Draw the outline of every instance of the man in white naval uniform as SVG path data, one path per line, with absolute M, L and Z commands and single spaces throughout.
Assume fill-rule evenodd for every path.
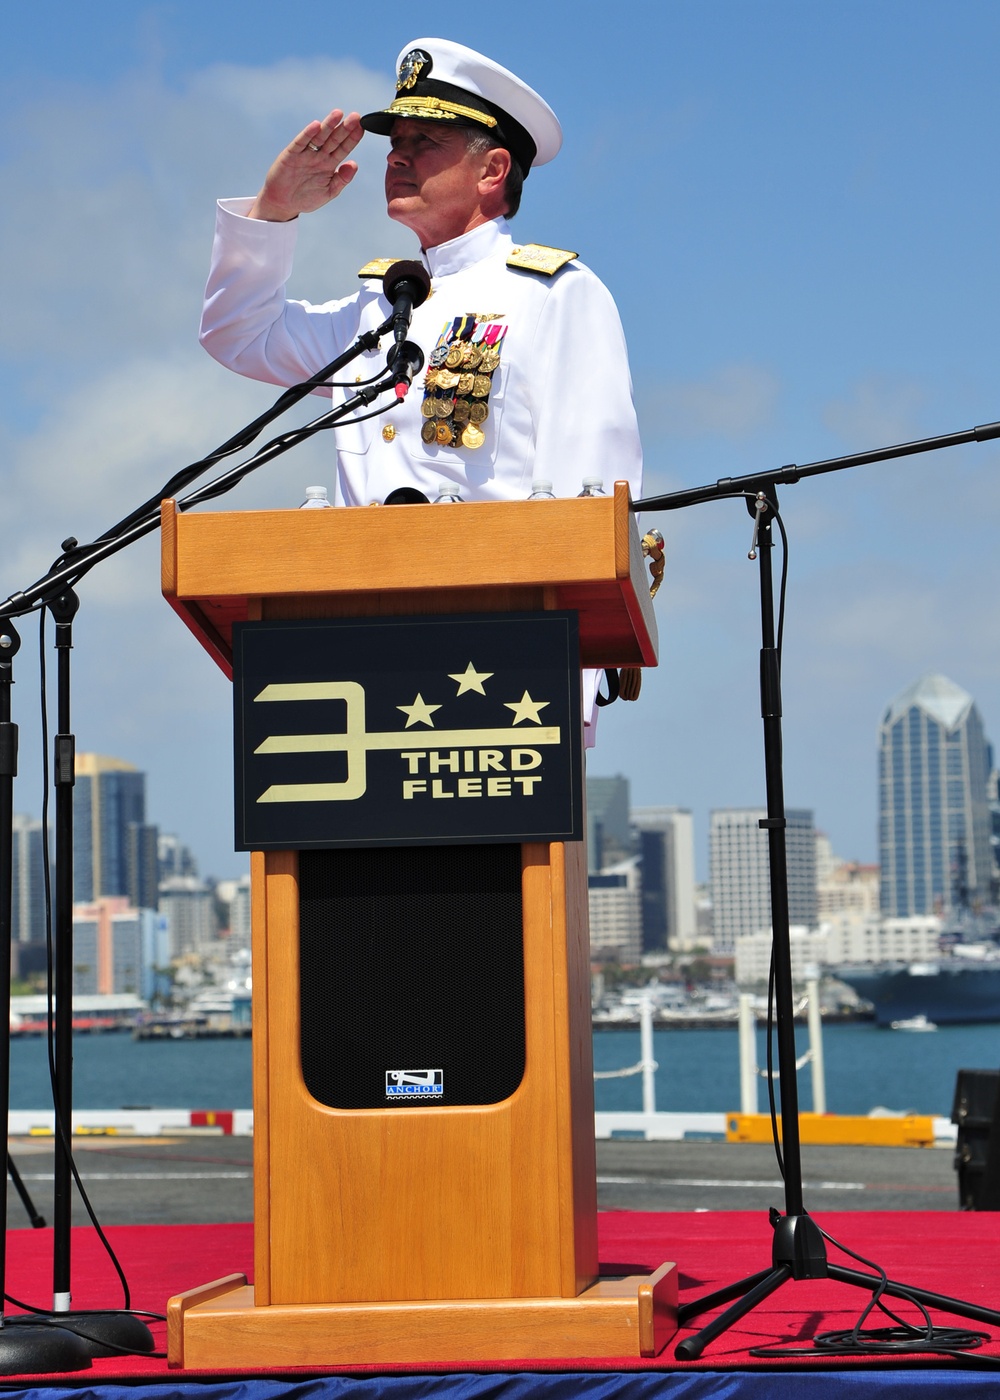
M 585 477 L 629 480 L 634 498 L 641 493 L 641 454 L 624 339 L 615 304 L 602 282 L 570 253 L 514 244 L 506 216 L 515 213 L 527 170 L 554 158 L 562 142 L 560 125 L 545 101 L 505 68 L 451 40 L 415 39 L 398 57 L 396 97 L 387 109 L 362 117 L 337 110 L 307 126 L 274 162 L 256 199 L 221 200 L 201 330 L 202 344 L 218 361 L 249 377 L 281 385 L 298 383 L 329 363 L 361 333 L 380 324 L 391 311 L 378 276 L 347 298 L 318 305 L 286 299 L 299 214 L 315 211 L 342 193 L 358 169 L 349 157 L 366 129 L 390 136 L 385 183 L 388 215 L 417 234 L 432 293 L 414 313 L 409 333 L 427 357 L 428 379 L 384 416 L 336 427 L 336 504 L 351 506 L 381 502 L 399 486 L 416 487 L 433 501 L 442 483 L 455 485 L 463 500 L 525 499 L 537 477 L 551 482 L 555 496 L 577 496 Z M 384 363 L 384 350 L 356 360 L 350 370 L 365 380 Z M 586 676 L 583 713 L 589 720 L 595 681 Z M 335 403 L 349 391 L 332 390 Z

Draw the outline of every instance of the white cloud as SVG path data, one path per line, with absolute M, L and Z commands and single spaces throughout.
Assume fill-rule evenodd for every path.
M 877 375 L 857 381 L 848 397 L 829 402 L 823 410 L 823 422 L 849 444 L 857 445 L 859 451 L 913 440 L 921 435 L 918 429 L 919 415 L 927 397 L 924 388 L 915 382 Z
M 644 422 L 656 432 L 687 438 L 719 436 L 732 440 L 746 439 L 766 428 L 770 424 L 778 401 L 780 386 L 774 374 L 763 366 L 751 363 L 722 365 L 702 380 L 668 382 L 656 387 L 643 399 L 641 406 Z
M 38 356 L 47 381 L 38 390 L 47 394 L 68 374 L 92 370 L 95 354 L 121 364 L 139 349 L 191 342 L 196 326 L 216 196 L 255 193 L 273 156 L 314 116 L 324 116 L 337 97 L 348 107 L 379 105 L 384 98 L 384 81 L 355 64 L 320 60 L 282 62 L 269 69 L 216 66 L 194 75 L 184 90 L 172 91 L 154 78 L 134 77 L 102 91 L 49 95 L 35 108 L 22 112 L 7 136 L 12 155 L 0 172 L 10 207 L 33 211 L 29 217 L 6 217 L 0 230 L 0 265 L 7 267 L 0 349 L 17 362 Z M 343 286 L 357 268 L 398 231 L 386 221 L 381 193 L 385 143 L 370 137 L 359 149 L 360 175 L 335 209 L 302 223 L 324 231 L 306 233 L 298 274 L 319 279 L 316 300 Z

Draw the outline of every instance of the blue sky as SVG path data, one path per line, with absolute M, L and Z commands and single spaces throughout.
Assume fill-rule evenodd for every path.
M 989 2 L 665 0 L 657 4 L 534 4 L 528 16 L 480 6 L 434 12 L 431 29 L 483 49 L 533 82 L 561 116 L 567 141 L 557 162 L 531 175 L 516 226 L 520 238 L 575 248 L 613 290 L 626 328 L 647 462 L 647 494 L 954 430 L 1000 418 L 996 166 L 1000 8 Z M 195 334 L 216 196 L 253 192 L 275 151 L 329 105 L 382 105 L 398 49 L 421 31 L 413 9 L 265 3 L 51 2 L 9 16 L 0 57 L 0 137 L 5 216 L 0 233 L 0 591 L 5 596 L 43 573 L 65 535 L 92 536 L 271 402 L 271 391 L 230 376 L 197 349 Z M 987 444 L 802 482 L 781 494 L 791 556 L 784 675 L 785 788 L 789 805 L 809 806 L 843 857 L 875 859 L 875 730 L 884 705 L 921 673 L 940 670 L 975 696 L 989 733 L 999 738 L 1000 447 Z M 757 585 L 744 506 L 726 501 L 660 517 L 668 543 L 667 579 L 657 601 L 662 658 L 638 705 L 607 710 L 591 773 L 628 775 L 635 801 L 692 807 L 702 855 L 710 808 L 762 804 L 764 795 L 757 679 Z M 76 631 L 74 721 L 79 747 L 125 756 L 148 771 L 150 817 L 192 843 L 206 869 L 223 876 L 244 868 L 232 849 L 229 688 L 159 598 L 156 545 L 149 540 L 87 577 Z M 363 172 L 342 201 L 304 222 L 292 292 L 318 300 L 345 292 L 369 256 L 411 253 L 410 235 L 387 222 L 379 200 L 384 142 L 369 136 L 358 152 Z M 231 508 L 297 504 L 306 482 L 330 479 L 328 448 L 319 443 L 266 468 L 229 498 Z M 23 738 L 17 809 L 39 812 L 36 625 L 25 624 L 14 703 Z

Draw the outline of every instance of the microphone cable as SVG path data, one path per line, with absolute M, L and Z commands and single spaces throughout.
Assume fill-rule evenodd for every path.
M 757 1358 L 800 1358 L 805 1356 L 844 1357 L 935 1355 L 973 1360 L 977 1366 L 1000 1366 L 1000 1357 L 968 1355 L 993 1339 L 988 1333 L 966 1328 L 950 1328 L 935 1326 L 925 1305 L 896 1284 L 894 1294 L 913 1304 L 923 1317 L 922 1327 L 900 1318 L 883 1299 L 889 1282 L 884 1268 L 840 1242 L 815 1222 L 824 1240 L 859 1263 L 872 1270 L 875 1276 L 872 1295 L 853 1327 L 820 1332 L 804 1345 L 751 1347 L 748 1354 Z M 876 1306 L 895 1326 L 865 1329 L 864 1324 Z M 772 1208 L 772 1224 L 781 1216 Z

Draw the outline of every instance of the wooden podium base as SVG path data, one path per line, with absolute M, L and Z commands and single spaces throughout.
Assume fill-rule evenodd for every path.
M 168 1365 L 187 1369 L 313 1367 L 373 1363 L 422 1364 L 533 1359 L 651 1357 L 659 1353 L 677 1330 L 677 1266 L 666 1262 L 652 1274 L 601 1280 L 575 1298 L 502 1299 L 254 1306 L 254 1289 L 237 1273 L 171 1298 L 168 1305 Z

